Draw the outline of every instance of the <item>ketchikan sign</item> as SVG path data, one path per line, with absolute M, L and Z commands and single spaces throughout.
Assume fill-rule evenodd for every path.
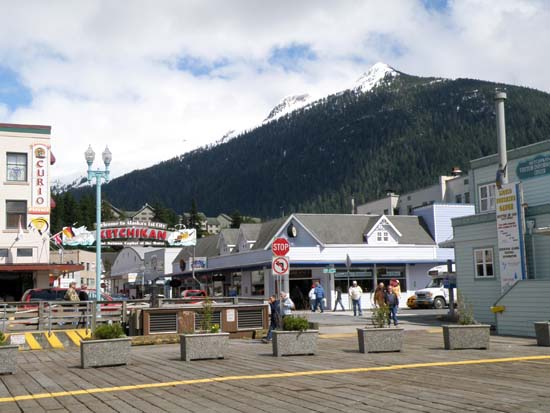
M 524 230 L 524 223 L 522 204 L 521 206 L 522 193 L 520 184 L 514 183 L 504 185 L 499 189 L 497 189 L 496 206 L 496 218 L 501 286 L 502 293 L 509 289 L 515 282 L 526 278 L 525 259 Z

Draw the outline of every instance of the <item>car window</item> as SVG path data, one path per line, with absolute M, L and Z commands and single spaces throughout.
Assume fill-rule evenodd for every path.
M 55 299 L 55 293 L 48 289 L 43 289 L 45 290 L 34 290 L 30 292 L 30 300 L 33 301 L 54 301 Z
M 55 296 L 54 300 L 60 301 L 64 301 L 65 299 L 65 295 L 67 290 L 58 290 L 54 292 Z
M 187 297 L 204 297 L 205 295 L 205 293 L 201 291 L 196 292 L 188 291 L 186 294 Z

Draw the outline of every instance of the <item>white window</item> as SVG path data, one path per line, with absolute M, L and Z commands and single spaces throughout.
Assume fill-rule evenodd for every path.
M 480 212 L 483 212 L 495 210 L 495 197 L 496 187 L 494 183 L 490 184 L 479 186 L 479 208 Z
M 485 249 L 474 249 L 475 271 L 475 277 L 494 277 L 493 248 L 487 248 Z
M 389 235 L 387 231 L 377 231 L 377 241 L 380 242 L 388 242 L 389 240 Z
M 23 153 L 7 153 L 7 181 L 27 181 L 27 154 Z

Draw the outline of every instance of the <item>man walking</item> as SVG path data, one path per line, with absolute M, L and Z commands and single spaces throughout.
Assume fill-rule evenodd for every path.
M 320 312 L 323 313 L 324 311 L 324 305 L 323 301 L 325 297 L 325 293 L 323 288 L 318 281 L 315 284 L 315 291 L 314 289 L 315 297 L 315 307 L 313 311 L 315 312 L 318 306 L 320 307 Z
M 350 297 L 352 301 L 353 306 L 354 316 L 357 316 L 357 312 L 362 317 L 361 300 L 362 294 L 363 292 L 360 286 L 357 285 L 357 281 L 353 281 L 352 286 L 353 287 L 350 287 L 348 292 Z
M 394 326 L 398 326 L 397 313 L 399 305 L 399 299 L 393 288 L 390 283 L 387 288 L 386 299 L 385 301 L 389 308 L 390 314 L 390 318 L 388 321 L 388 325 L 391 326 L 391 322 L 393 319 Z
M 267 336 L 262 339 L 263 342 L 266 343 L 270 342 L 272 339 L 273 330 L 277 328 L 279 321 L 280 317 L 279 310 L 279 306 L 275 295 L 271 295 L 269 299 L 270 311 L 270 324 Z
M 345 309 L 342 303 L 342 290 L 340 286 L 338 286 L 335 291 L 336 293 L 336 297 L 334 309 L 333 311 L 336 312 L 337 310 L 338 305 L 339 303 L 343 311 L 345 311 Z

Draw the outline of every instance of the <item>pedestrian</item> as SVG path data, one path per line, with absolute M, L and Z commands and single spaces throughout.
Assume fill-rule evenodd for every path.
M 388 287 L 385 297 L 385 302 L 388 306 L 390 313 L 390 318 L 388 321 L 388 325 L 392 325 L 391 324 L 392 319 L 395 327 L 398 325 L 397 315 L 397 311 L 399 306 L 399 299 L 397 295 L 393 290 L 391 283 Z
M 310 307 L 311 311 L 315 312 L 315 285 L 312 285 L 312 286 L 308 294 L 309 302 Z
M 318 306 L 320 308 L 320 312 L 323 313 L 324 311 L 324 304 L 323 299 L 324 301 L 325 295 L 324 289 L 321 285 L 320 282 L 316 282 L 314 291 L 315 295 L 315 304 L 314 313 L 316 310 Z
M 79 301 L 88 301 L 89 299 L 89 297 L 87 291 L 88 287 L 86 283 L 82 283 L 80 289 L 78 293 Z
M 281 305 L 282 313 L 282 318 L 292 314 L 292 310 L 294 310 L 295 306 L 293 302 L 289 296 L 286 292 L 282 291 L 280 295 L 280 298 L 282 302 L 282 307 Z
M 279 313 L 279 306 L 278 306 L 276 297 L 277 296 L 273 295 L 269 297 L 270 313 L 270 325 L 268 331 L 267 336 L 262 339 L 263 342 L 266 343 L 270 342 L 272 339 L 272 335 L 273 331 L 278 327 L 280 314 Z
M 76 290 L 76 282 L 70 282 L 67 290 L 64 296 L 64 300 L 67 301 L 80 301 L 79 296 L 79 295 Z
M 385 303 L 385 297 L 386 293 L 385 286 L 383 282 L 380 282 L 376 288 L 374 294 L 374 303 L 376 307 L 381 307 L 386 304 Z
M 349 292 L 349 296 L 352 300 L 354 315 L 355 316 L 357 316 L 357 312 L 362 317 L 361 300 L 362 294 L 363 292 L 360 286 L 358 286 L 357 281 L 353 281 L 352 285 L 353 286 L 349 288 L 348 294 Z
M 401 295 L 400 283 L 399 280 L 395 279 L 391 279 L 390 282 L 390 284 L 393 288 L 394 293 L 396 294 L 399 299 Z
M 345 311 L 345 309 L 342 303 L 342 290 L 340 286 L 337 286 L 335 291 L 336 293 L 336 297 L 334 309 L 333 311 L 336 312 L 338 304 L 340 304 L 342 311 Z

